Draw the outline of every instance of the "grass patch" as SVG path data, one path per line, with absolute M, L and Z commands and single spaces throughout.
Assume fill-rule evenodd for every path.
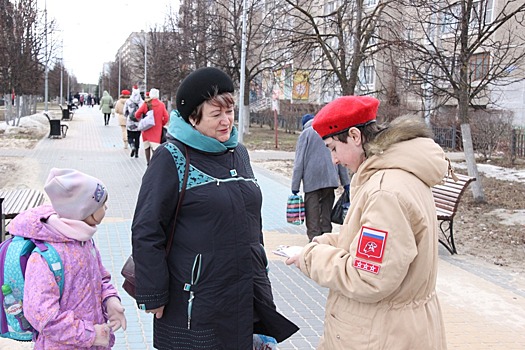
M 285 132 L 284 130 L 278 129 L 277 136 L 277 148 L 276 144 L 275 130 L 274 130 L 268 126 L 251 125 L 249 129 L 249 134 L 245 134 L 243 142 L 246 147 L 250 150 L 272 150 L 291 151 L 295 151 L 297 141 L 299 134 Z

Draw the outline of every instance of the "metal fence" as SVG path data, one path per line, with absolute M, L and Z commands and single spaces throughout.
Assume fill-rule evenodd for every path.
M 517 158 L 525 158 L 525 130 L 521 129 L 513 129 L 511 133 L 511 143 L 510 147 L 511 159 L 514 160 Z
M 448 127 L 442 127 L 432 126 L 432 130 L 434 135 L 434 141 L 438 144 L 443 148 L 451 150 L 455 150 L 458 145 L 456 141 L 457 139 L 457 131 L 456 126 Z

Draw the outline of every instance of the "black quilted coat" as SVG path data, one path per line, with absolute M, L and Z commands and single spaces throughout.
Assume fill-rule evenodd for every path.
M 223 154 L 206 154 L 188 147 L 191 168 L 186 189 L 178 216 L 173 243 L 169 256 L 165 255 L 165 245 L 171 232 L 185 162 L 182 156 L 185 146 L 178 142 L 178 146 L 161 147 L 156 151 L 143 178 L 132 226 L 133 253 L 136 265 L 137 293 L 137 303 L 141 308 L 150 309 L 165 305 L 164 316 L 154 322 L 154 346 L 158 349 L 221 349 L 252 350 L 252 333 L 271 335 L 281 342 L 296 331 L 297 327 L 276 311 L 266 270 L 267 261 L 262 246 L 261 216 L 262 194 L 253 176 L 246 150 L 242 144 Z M 172 155 L 177 153 L 177 149 L 181 150 L 177 164 Z

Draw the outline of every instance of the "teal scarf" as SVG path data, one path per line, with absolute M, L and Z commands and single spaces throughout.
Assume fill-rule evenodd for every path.
M 170 117 L 170 121 L 168 131 L 170 135 L 171 135 L 183 143 L 195 149 L 208 153 L 223 153 L 230 149 L 232 149 L 236 147 L 238 143 L 238 134 L 237 129 L 234 125 L 229 139 L 225 142 L 221 142 L 211 137 L 205 136 L 195 129 L 187 122 L 183 119 L 177 110 L 172 110 Z

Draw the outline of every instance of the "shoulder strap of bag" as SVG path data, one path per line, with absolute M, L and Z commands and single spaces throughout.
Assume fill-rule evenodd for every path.
M 186 159 L 185 168 L 182 187 L 180 192 L 178 201 L 171 233 L 169 237 L 168 242 L 166 248 L 166 255 L 168 255 L 171 249 L 175 228 L 176 227 L 178 214 L 180 209 L 187 185 L 189 169 L 190 160 L 187 148 L 185 145 L 181 144 L 184 149 L 185 157 Z
M 36 244 L 36 245 L 33 251 L 41 255 L 46 261 L 56 280 L 59 287 L 60 292 L 60 296 L 62 296 L 64 288 L 64 277 L 63 266 L 61 258 L 59 254 L 54 247 L 50 244 L 46 242 L 42 242 L 42 244 Z
M 247 171 L 249 176 L 252 178 L 255 178 L 249 159 L 249 155 L 247 150 L 245 146 L 241 144 L 239 144 L 236 149 L 237 151 L 240 155 Z

